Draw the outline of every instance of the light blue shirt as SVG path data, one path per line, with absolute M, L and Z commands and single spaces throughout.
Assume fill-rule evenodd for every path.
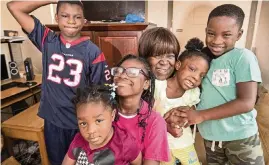
M 217 58 L 212 60 L 209 71 L 208 72 L 202 83 L 202 93 L 200 98 L 201 100 L 197 107 L 197 110 L 203 110 L 215 107 L 226 103 L 236 99 L 236 83 L 252 81 L 261 82 L 261 75 L 257 59 L 255 55 L 250 51 L 244 48 L 234 48 L 234 49 Z M 247 113 L 242 114 L 222 119 L 216 120 L 212 120 L 206 121 L 198 125 L 199 130 L 203 138 L 208 140 L 217 141 L 229 141 L 247 138 L 256 134 L 258 130 L 256 120 L 257 111 L 254 109 Z

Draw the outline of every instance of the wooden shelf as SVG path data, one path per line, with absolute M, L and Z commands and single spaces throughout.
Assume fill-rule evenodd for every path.
M 140 31 L 144 30 L 150 26 L 151 27 L 155 27 L 156 25 L 157 24 L 149 23 L 86 23 L 82 29 L 82 31 Z M 46 26 L 50 28 L 51 30 L 55 31 L 59 31 L 59 28 L 57 24 L 47 24 Z
M 41 88 L 37 87 L 35 88 L 29 89 L 29 91 L 26 91 L 17 95 L 13 96 L 13 97 L 1 100 L 1 109 L 5 108 L 17 102 L 21 101 L 41 92 Z M 30 91 L 31 89 L 32 91 L 32 92 Z

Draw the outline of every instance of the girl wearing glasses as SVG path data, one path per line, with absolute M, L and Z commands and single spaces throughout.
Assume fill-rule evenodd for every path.
M 117 95 L 116 96 L 119 106 L 118 111 L 119 117 L 116 123 L 118 127 L 128 130 L 136 139 L 137 144 L 140 148 L 142 152 L 143 165 L 159 165 L 161 161 L 169 161 L 169 152 L 167 138 L 167 131 L 166 124 L 164 120 L 159 114 L 152 110 L 154 102 L 154 76 L 150 69 L 149 64 L 142 58 L 137 56 L 131 55 L 127 55 L 121 60 L 117 66 L 111 69 L 111 75 L 114 76 L 114 82 L 117 87 L 116 90 Z
M 202 41 L 197 38 L 192 38 L 194 39 L 189 40 L 186 46 L 185 45 L 186 50 L 179 56 L 178 60 L 175 65 L 175 69 L 176 71 L 174 76 L 166 80 L 162 81 L 156 80 L 155 85 L 156 85 L 154 98 L 155 97 L 156 101 L 155 107 L 157 111 L 161 113 L 165 118 L 169 117 L 180 118 L 173 113 L 177 107 L 182 106 L 188 106 L 193 108 L 200 100 L 200 91 L 198 87 L 200 85 L 203 78 L 206 74 L 209 68 L 210 59 L 207 55 L 201 52 L 204 45 Z M 194 146 L 194 140 L 196 129 L 194 126 L 194 134 L 192 134 L 190 127 L 184 128 L 174 124 L 175 123 L 171 123 L 171 129 L 181 129 L 184 135 L 180 136 L 170 134 L 171 130 L 167 133 L 169 146 L 171 153 L 171 161 L 168 163 L 161 163 L 167 165 L 174 165 L 177 157 L 179 159 L 182 165 L 200 165 Z

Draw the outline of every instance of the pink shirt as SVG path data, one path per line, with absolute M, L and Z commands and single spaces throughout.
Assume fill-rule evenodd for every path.
M 139 148 L 136 144 L 136 140 L 131 134 L 126 131 L 121 129 L 114 126 L 114 132 L 113 136 L 109 142 L 103 147 L 93 150 L 90 149 L 89 144 L 81 135 L 80 133 L 77 133 L 75 137 L 69 147 L 69 149 L 67 153 L 70 159 L 76 160 L 76 164 L 89 164 L 87 165 L 93 164 L 100 165 L 104 164 L 115 165 L 129 165 L 130 163 L 131 162 L 135 160 L 140 152 Z
M 169 154 L 170 154 L 168 146 L 167 135 L 167 129 L 165 120 L 163 119 L 159 113 L 156 113 L 153 109 L 151 113 L 151 114 L 146 121 L 147 123 L 146 129 L 145 132 L 144 142 L 141 141 L 141 140 L 143 133 L 143 128 L 138 126 L 138 116 L 140 115 L 130 116 L 125 116 L 121 114 L 119 115 L 119 119 L 116 123 L 116 125 L 120 128 L 128 130 L 136 139 L 137 142 L 142 152 L 143 159 L 153 160 L 166 162 L 169 161 Z M 142 106 L 140 112 L 142 114 L 147 114 L 148 108 L 148 103 L 144 101 L 143 100 Z

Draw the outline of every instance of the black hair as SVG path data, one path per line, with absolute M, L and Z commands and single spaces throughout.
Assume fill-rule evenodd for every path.
M 85 15 L 83 2 L 82 4 L 82 1 L 78 0 L 59 0 L 57 4 L 56 11 L 56 13 L 57 15 L 61 6 L 62 5 L 66 3 L 72 5 L 76 5 L 80 6 L 83 12 L 84 17 Z
M 208 55 L 203 52 L 202 53 L 203 46 L 204 48 L 204 43 L 198 38 L 195 37 L 195 38 L 190 39 L 187 43 L 185 47 L 187 49 L 183 51 L 178 58 L 178 60 L 182 62 L 187 59 L 193 57 L 201 57 L 207 61 L 209 67 L 210 65 L 211 59 Z
M 129 55 L 124 56 L 116 66 L 118 66 L 118 67 L 124 62 L 128 60 L 135 60 L 143 64 L 146 70 L 147 78 L 149 81 L 150 79 L 150 88 L 146 90 L 143 91 L 141 98 L 148 103 L 148 112 L 144 114 L 140 113 L 140 110 L 141 106 L 137 111 L 137 113 L 139 116 L 138 126 L 143 128 L 143 132 L 141 140 L 143 143 L 145 135 L 145 130 L 147 125 L 146 121 L 147 119 L 151 114 L 154 103 L 154 99 L 155 81 L 155 77 L 151 70 L 150 71 L 150 66 L 146 59 L 142 57 L 136 56 L 131 54 L 127 54 Z
M 117 103 L 114 97 L 113 96 L 113 91 L 112 87 L 103 85 L 97 85 L 91 84 L 93 85 L 83 88 L 77 88 L 76 96 L 72 100 L 77 109 L 80 105 L 90 103 L 100 103 L 104 105 L 106 107 L 110 107 L 112 111 L 113 110 L 118 108 Z
M 239 7 L 235 5 L 231 4 L 224 4 L 219 6 L 218 6 L 211 11 L 208 18 L 207 24 L 208 24 L 210 19 L 214 17 L 225 16 L 235 18 L 240 30 L 242 27 L 245 15 L 242 9 Z
M 161 27 L 156 27 L 147 30 L 143 32 L 139 40 L 139 44 L 138 49 L 139 56 L 141 56 L 147 59 L 150 57 L 155 56 L 163 55 L 169 53 L 173 53 L 175 56 L 175 60 L 176 60 L 179 54 L 180 50 L 180 46 L 178 41 L 176 37 L 169 29 Z

